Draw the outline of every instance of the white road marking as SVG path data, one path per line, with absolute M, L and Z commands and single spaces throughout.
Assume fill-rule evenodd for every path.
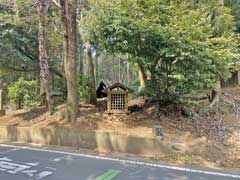
M 34 163 L 26 163 L 26 165 L 34 166 L 38 166 L 40 164 L 36 162 Z
M 181 171 L 193 173 L 203 174 L 207 175 L 220 176 L 224 177 L 240 179 L 240 175 L 225 173 L 223 173 L 215 171 L 197 170 L 196 169 L 186 168 L 182 167 L 165 165 L 149 163 L 145 162 L 136 161 L 120 159 L 107 157 L 98 156 L 83 154 L 73 153 L 56 150 L 44 149 L 40 149 L 31 147 L 23 146 L 10 145 L 6 144 L 0 144 L 1 148 L 2 147 L 19 148 L 22 149 L 35 151 L 44 152 L 54 153 L 68 155 L 82 157 L 94 159 L 104 160 L 117 162 L 126 163 L 130 164 L 147 166 L 149 167 L 162 168 L 179 171 Z
M 5 161 L 13 161 L 7 157 L 2 157 L 4 158 L 0 158 L 0 160 Z
M 17 161 L 14 161 L 14 163 L 23 164 L 29 166 L 37 166 L 40 164 L 37 162 L 33 162 L 29 163 Z M 2 157 L 1 156 L 0 161 L 12 161 L 14 160 L 7 158 L 9 157 Z
M 70 160 L 68 161 L 73 160 L 71 156 L 69 155 L 61 157 L 59 157 L 52 160 L 55 162 L 59 162 L 63 160 Z
M 10 149 L 5 151 L 1 151 L 0 154 L 6 154 L 12 152 L 20 150 L 16 148 L 12 148 L 14 149 Z
M 49 171 L 44 171 L 40 173 L 36 176 L 36 180 L 39 180 L 44 178 L 54 173 L 51 172 Z
M 29 176 L 29 177 L 33 177 L 34 173 L 37 173 L 39 171 L 35 170 L 25 170 L 27 171 L 22 171 L 22 173 L 23 173 Z
M 1 170 L 0 168 L 1 171 L 5 171 L 11 174 L 15 174 L 24 170 L 27 169 L 31 168 L 31 166 L 21 165 L 23 164 L 18 164 L 13 162 L 7 161 L 0 161 L 0 166 Z
M 56 171 L 58 169 L 51 167 L 46 167 L 46 169 L 49 169 L 53 171 Z
M 6 157 L 2 157 L 4 158 L 0 158 L 0 171 L 2 171 L 11 174 L 21 173 L 25 174 L 29 177 L 33 177 L 35 174 L 35 176 L 34 180 L 39 180 L 44 178 L 52 174 L 54 173 L 50 171 L 43 171 L 38 173 L 38 170 L 34 170 L 30 168 L 35 167 L 39 165 L 39 163 L 38 162 L 32 163 L 28 163 L 15 161 Z

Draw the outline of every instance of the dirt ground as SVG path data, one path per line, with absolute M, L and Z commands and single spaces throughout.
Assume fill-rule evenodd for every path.
M 220 106 L 213 110 L 207 110 L 205 105 L 194 107 L 186 105 L 172 105 L 161 107 L 155 104 L 145 104 L 146 99 L 141 97 L 130 101 L 129 106 L 139 105 L 142 109 L 124 116 L 109 117 L 104 113 L 106 109 L 106 100 L 100 100 L 96 106 L 83 103 L 79 104 L 80 114 L 74 128 L 97 131 L 109 131 L 129 136 L 153 138 L 152 129 L 153 125 L 160 125 L 163 130 L 164 137 L 162 141 L 166 146 L 170 147 L 171 151 L 163 156 L 159 157 L 151 157 L 155 160 L 162 160 L 173 163 L 201 165 L 216 167 L 240 168 L 240 88 L 229 88 L 224 90 Z M 12 112 L 7 112 L 7 116 L 0 118 L 0 125 L 33 126 L 62 126 L 72 128 L 73 126 L 64 120 L 64 105 L 56 107 L 56 112 L 50 116 L 47 112 L 46 108 L 41 108 L 30 110 L 20 110 Z

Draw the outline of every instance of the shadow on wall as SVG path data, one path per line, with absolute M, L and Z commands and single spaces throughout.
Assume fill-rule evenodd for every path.
M 159 141 L 155 139 L 150 138 L 146 138 L 127 136 L 121 135 L 114 133 L 106 132 L 84 131 L 76 129 L 65 128 L 59 127 L 51 128 L 53 127 L 43 127 L 45 128 L 33 127 L 32 128 L 26 127 L 8 126 L 6 127 L 0 127 L 0 139 L 10 141 L 19 141 L 29 143 L 33 143 L 45 145 L 50 145 L 67 146 L 74 147 L 78 149 L 83 148 L 94 150 L 98 152 L 116 152 L 123 153 L 136 154 L 146 156 L 151 156 L 160 155 L 168 152 L 168 148 L 167 148 Z
M 124 138 L 118 135 L 110 133 L 83 132 L 77 135 L 78 138 L 76 138 L 76 132 L 69 129 L 59 129 L 61 128 L 53 129 L 48 128 L 40 129 L 20 128 L 12 127 L 5 128 L 5 132 L 8 138 L 12 140 L 19 141 L 39 143 L 43 144 L 43 142 L 46 144 L 68 146 L 72 146 L 81 148 L 98 149 L 103 150 L 108 152 L 111 151 L 144 155 L 151 155 L 157 152 L 159 153 L 164 151 L 163 147 L 157 145 L 160 144 L 154 144 L 154 140 L 147 140 L 142 138 L 128 137 Z M 180 171 L 173 173 L 167 169 L 163 168 L 159 172 L 159 168 L 147 168 L 143 166 L 142 168 L 133 166 L 129 166 L 121 163 L 122 166 L 128 166 L 127 168 L 128 175 L 128 179 L 142 179 L 144 174 L 144 179 L 154 179 L 161 174 L 162 180 L 190 180 L 196 178 L 196 174 L 189 172 L 187 176 L 185 171 Z M 210 177 L 206 176 L 203 176 L 197 179 L 207 180 Z M 3 136 L 2 131 L 2 127 L 0 127 L 0 133 L 1 137 Z M 157 147 L 161 149 L 153 149 Z M 36 131 L 32 134 L 35 129 Z

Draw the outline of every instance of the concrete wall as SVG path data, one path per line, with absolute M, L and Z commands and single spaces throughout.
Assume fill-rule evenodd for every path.
M 24 127 L 8 126 L 0 126 L 0 139 L 7 141 L 19 141 L 29 143 L 35 143 L 45 145 L 50 145 L 69 146 L 79 148 L 85 148 L 95 150 L 99 152 L 116 152 L 133 154 L 137 154 L 145 156 L 158 156 L 162 154 L 167 152 L 168 150 L 161 141 L 153 138 L 144 138 L 128 136 L 121 135 L 114 133 L 107 132 L 87 131 L 81 131 L 77 129 L 71 129 L 59 127 L 55 128 Z

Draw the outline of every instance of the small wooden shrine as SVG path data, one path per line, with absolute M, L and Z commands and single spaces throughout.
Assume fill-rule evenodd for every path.
M 107 114 L 126 114 L 128 111 L 128 98 L 129 94 L 133 92 L 133 90 L 120 83 L 116 83 L 103 90 L 104 93 L 107 93 Z

